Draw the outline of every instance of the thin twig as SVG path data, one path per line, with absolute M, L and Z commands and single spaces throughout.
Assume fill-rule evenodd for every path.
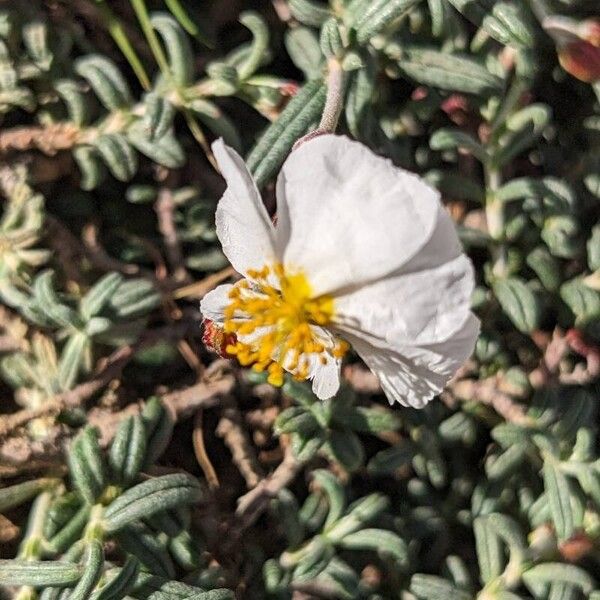
M 213 490 L 219 487 L 220 483 L 215 469 L 211 462 L 207 452 L 204 440 L 203 423 L 203 409 L 200 408 L 197 412 L 194 421 L 194 427 L 192 437 L 194 451 L 197 461 L 201 468 L 206 478 L 209 488 Z
M 172 193 L 168 188 L 162 188 L 159 192 L 157 200 L 155 204 L 155 210 L 158 220 L 158 227 L 164 242 L 168 262 L 171 268 L 173 280 L 180 282 L 189 282 L 191 278 L 186 268 L 183 254 L 175 225 L 175 204 Z
M 247 433 L 244 428 L 241 414 L 230 397 L 227 405 L 223 408 L 221 418 L 216 429 L 216 434 L 221 437 L 232 453 L 232 460 L 245 480 L 249 489 L 255 488 L 264 477 L 264 474 L 258 461 L 254 447 L 251 443 Z
M 242 528 L 252 525 L 268 505 L 269 501 L 274 497 L 284 488 L 291 483 L 303 467 L 303 463 L 297 460 L 294 456 L 290 447 L 288 446 L 283 460 L 270 476 L 264 479 L 253 489 L 238 499 L 238 503 L 236 514 Z

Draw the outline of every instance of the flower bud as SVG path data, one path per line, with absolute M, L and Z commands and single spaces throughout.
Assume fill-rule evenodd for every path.
M 589 83 L 600 80 L 600 19 L 590 19 L 579 22 L 569 18 L 556 16 L 546 18 L 543 23 L 543 27 L 553 38 L 557 45 L 559 61 L 562 67 L 569 73 L 580 80 Z
M 231 333 L 226 333 L 223 328 L 210 319 L 203 319 L 203 326 L 204 328 L 203 332 L 202 341 L 205 346 L 223 358 L 234 358 L 234 356 L 228 353 L 226 349 L 230 345 L 235 345 L 237 341 L 235 334 Z

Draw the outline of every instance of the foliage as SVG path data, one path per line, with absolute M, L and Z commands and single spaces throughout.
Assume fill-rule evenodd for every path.
M 0 594 L 20 600 L 154 598 L 280 598 L 526 600 L 600 598 L 600 466 L 598 401 L 600 368 L 600 83 L 579 82 L 558 65 L 556 44 L 543 27 L 545 16 L 560 14 L 578 21 L 598 16 L 596 2 L 583 0 L 275 0 L 238 14 L 229 0 L 194 3 L 181 0 L 45 1 L 0 4 L 0 362 L 4 411 L 0 423 L 0 541 Z M 475 266 L 478 286 L 472 303 L 483 324 L 474 356 L 441 396 L 421 411 L 387 406 L 375 381 L 352 356 L 344 369 L 346 383 L 336 398 L 320 403 L 305 385 L 292 380 L 276 391 L 261 375 L 220 360 L 203 347 L 198 299 L 231 273 L 214 234 L 214 209 L 222 189 L 208 143 L 219 136 L 245 155 L 272 213 L 273 178 L 297 140 L 318 126 L 326 104 L 331 61 L 342 67 L 344 90 L 339 129 L 423 177 L 439 190 Z

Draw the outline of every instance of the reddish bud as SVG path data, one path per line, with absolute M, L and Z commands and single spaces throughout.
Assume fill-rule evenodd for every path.
M 559 551 L 563 558 L 569 562 L 577 562 L 579 561 L 593 550 L 594 544 L 584 532 L 580 532 L 575 534 L 567 540 L 559 544 Z
M 231 333 L 226 333 L 223 328 L 210 319 L 204 319 L 203 324 L 204 329 L 203 332 L 202 341 L 206 347 L 214 352 L 223 358 L 233 358 L 235 357 L 226 351 L 228 345 L 235 345 L 237 341 L 235 334 Z
M 600 80 L 600 20 L 594 19 L 579 21 L 565 17 L 553 16 L 544 20 L 543 24 L 544 28 L 554 39 L 557 45 L 559 60 L 561 65 L 565 70 L 578 79 L 588 83 Z

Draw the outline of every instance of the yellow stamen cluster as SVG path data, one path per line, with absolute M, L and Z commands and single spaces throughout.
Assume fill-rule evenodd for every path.
M 326 326 L 333 316 L 333 298 L 325 295 L 313 299 L 310 286 L 304 274 L 286 274 L 281 264 L 247 272 L 251 280 L 245 279 L 237 283 L 229 294 L 231 301 L 224 311 L 224 331 L 242 338 L 247 335 L 245 343 L 239 340 L 227 346 L 226 352 L 237 357 L 241 365 L 248 366 L 259 372 L 267 371 L 269 384 L 280 386 L 284 380 L 284 369 L 293 373 L 295 378 L 303 380 L 309 376 L 311 355 L 317 355 L 321 364 L 327 364 L 329 356 L 342 357 L 348 349 L 348 343 L 338 339 L 333 347 L 326 348 L 323 340 L 319 339 L 311 325 Z

